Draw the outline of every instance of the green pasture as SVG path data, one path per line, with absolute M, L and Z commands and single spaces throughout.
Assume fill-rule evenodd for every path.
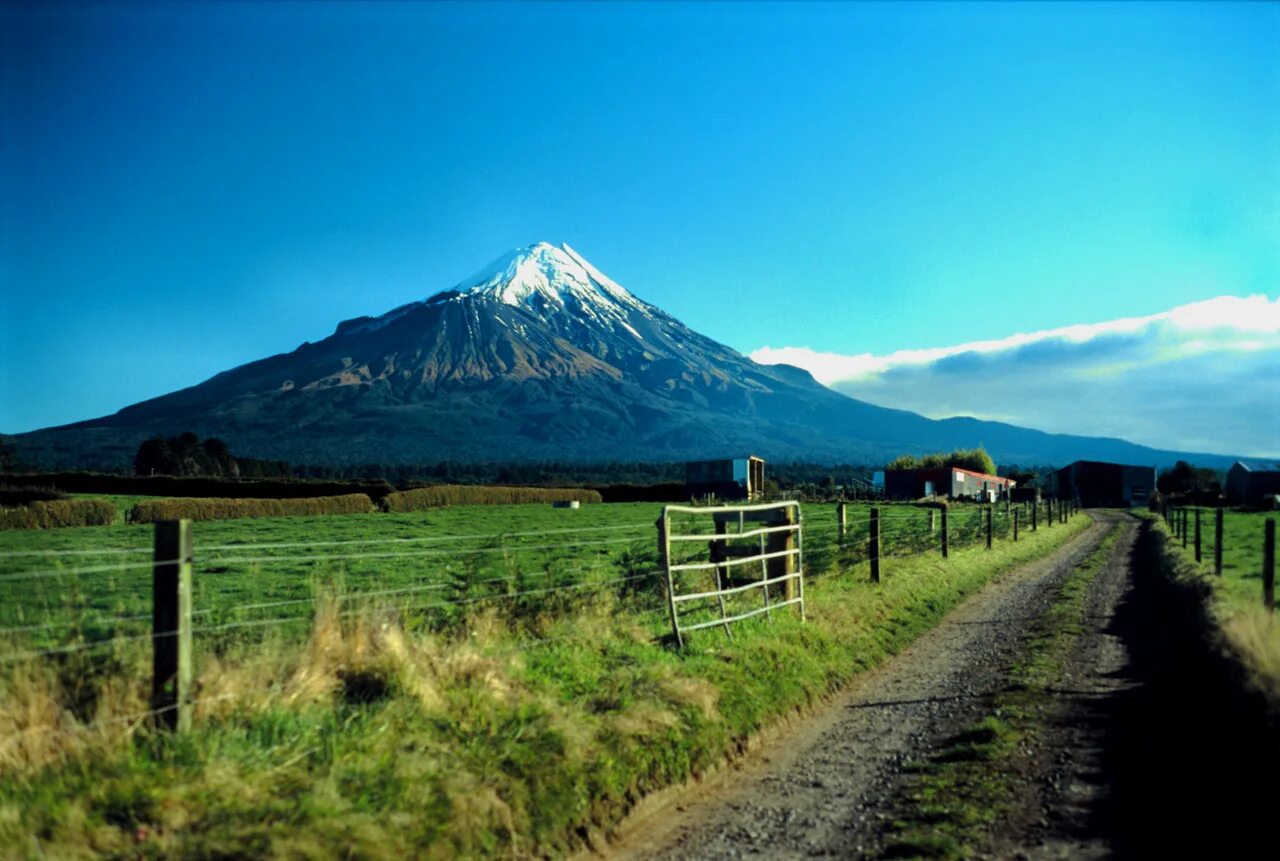
M 1264 525 L 1268 518 L 1280 520 L 1280 512 L 1246 512 L 1226 510 L 1224 514 L 1223 545 L 1223 575 L 1215 590 L 1217 599 L 1227 613 L 1261 605 Z M 1201 559 L 1199 570 L 1207 575 L 1214 572 L 1215 537 L 1215 509 L 1201 507 Z M 1186 547 L 1186 554 L 1194 559 L 1196 508 L 1189 511 Z M 1181 547 L 1181 538 L 1176 544 Z
M 84 498 L 89 499 L 93 498 L 106 500 L 115 506 L 120 516 L 120 522 L 123 523 L 130 509 L 137 503 L 141 501 L 157 498 L 152 496 L 138 495 L 100 494 L 84 493 L 68 494 L 73 498 Z
M 196 523 L 196 608 L 224 624 L 296 615 L 297 627 L 230 627 L 197 635 L 197 712 L 192 731 L 174 738 L 149 731 L 130 715 L 146 708 L 149 642 L 137 639 L 90 663 L 71 651 L 0 666 L 0 841 L 18 857 L 432 857 L 562 856 L 597 841 L 644 795 L 717 766 L 753 734 L 795 709 L 805 708 L 903 647 L 990 579 L 1060 546 L 1089 525 L 1085 516 L 984 549 L 981 507 L 953 507 L 951 558 L 942 561 L 925 511 L 907 506 L 884 506 L 882 582 L 871 584 L 865 554 L 867 505 L 850 506 L 848 540 L 838 543 L 835 505 L 803 506 L 807 623 L 788 610 L 735 625 L 732 638 L 716 628 L 691 635 L 683 652 L 671 647 L 665 602 L 654 578 L 658 505 L 591 505 L 575 511 L 529 506 L 459 508 L 417 513 Z M 0 607 L 9 621 L 37 622 L 148 609 L 149 572 L 145 567 L 63 577 L 12 577 L 55 567 L 53 557 L 11 555 L 36 550 L 91 551 L 85 556 L 56 557 L 63 570 L 111 563 L 103 549 L 133 549 L 146 562 L 152 534 L 148 527 L 110 527 L 0 535 Z M 447 539 L 448 555 L 329 560 L 307 559 L 345 549 L 325 542 L 374 539 L 374 548 L 421 537 Z M 444 593 L 484 599 L 424 611 L 421 592 L 366 598 L 348 619 L 332 615 L 337 597 L 447 583 Z M 534 592 L 537 582 L 593 577 L 602 588 Z M 25 632 L 8 647 L 58 645 L 49 632 Z M 527 536 L 518 532 L 633 526 L 637 529 Z M 245 610 L 243 604 L 318 599 L 316 603 Z M 905 556 L 913 541 L 927 552 Z
M 448 628 L 476 604 L 493 605 L 521 617 L 542 616 L 566 602 L 564 592 L 607 590 L 636 598 L 658 598 L 661 588 L 656 526 L 662 504 L 587 505 L 573 511 L 544 504 L 451 507 L 418 512 L 208 521 L 194 524 L 194 623 L 199 647 L 220 652 L 236 642 L 256 643 L 268 636 L 305 635 L 320 595 L 335 598 L 345 612 L 392 611 L 415 627 Z M 0 656 L 49 648 L 93 652 L 116 649 L 95 643 L 144 640 L 150 630 L 152 525 L 0 532 Z M 807 504 L 802 507 L 804 568 L 811 577 L 868 560 L 869 504 L 847 505 L 845 542 L 840 541 L 836 504 Z M 899 559 L 918 553 L 940 553 L 941 511 L 906 505 L 880 505 L 882 567 L 889 571 Z M 953 505 L 948 524 L 952 548 L 985 542 L 984 507 Z M 998 540 L 1011 533 L 1012 516 L 1000 505 L 993 507 L 993 531 Z M 676 562 L 707 558 L 707 544 L 676 544 Z M 691 590 L 711 587 L 710 578 L 685 577 L 682 584 Z M 686 515 L 673 521 L 673 531 L 700 531 Z M 709 603 L 694 612 L 719 612 Z

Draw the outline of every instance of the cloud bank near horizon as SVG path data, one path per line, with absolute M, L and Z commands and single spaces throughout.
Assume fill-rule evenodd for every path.
M 1055 432 L 1117 437 L 1165 449 L 1270 457 L 1280 456 L 1280 300 L 1256 294 L 1248 297 L 1222 296 L 1146 316 L 1062 327 L 942 347 L 902 350 L 886 355 L 821 352 L 804 347 L 762 347 L 749 355 L 762 364 L 788 363 L 808 370 L 817 380 L 845 394 L 884 406 L 908 409 L 935 418 L 966 415 Z

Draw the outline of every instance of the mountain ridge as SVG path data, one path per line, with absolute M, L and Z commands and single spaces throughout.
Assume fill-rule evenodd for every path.
M 689 328 L 670 314 L 628 292 L 570 247 L 542 242 L 506 253 L 453 287 L 378 315 L 347 319 L 321 340 L 226 370 L 196 385 L 125 407 L 112 415 L 13 436 L 24 459 L 47 468 L 68 466 L 59 458 L 126 466 L 142 438 L 188 430 L 221 437 L 240 453 L 301 463 L 357 464 L 374 462 L 655 460 L 712 457 L 749 451 L 774 459 L 877 462 L 902 454 L 984 445 L 999 462 L 1037 464 L 1088 458 L 1163 465 L 1184 456 L 1212 466 L 1231 462 L 1228 456 L 1166 452 L 1119 440 L 1048 433 L 965 417 L 934 420 L 907 411 L 879 407 L 827 389 L 800 367 L 763 365 Z

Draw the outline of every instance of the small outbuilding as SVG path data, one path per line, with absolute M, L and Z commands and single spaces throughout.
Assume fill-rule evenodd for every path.
M 1145 505 L 1156 486 L 1156 471 L 1154 466 L 1141 466 L 1092 461 L 1076 461 L 1054 473 L 1057 498 L 1062 499 L 1075 499 L 1083 507 L 1128 507 Z
M 1272 461 L 1241 461 L 1236 462 L 1227 472 L 1226 493 L 1229 504 L 1255 507 L 1262 505 L 1266 497 L 1280 494 L 1280 463 Z
M 1005 498 L 1017 483 L 1007 478 L 955 467 L 926 468 L 899 470 L 886 470 L 884 474 L 884 489 L 886 498 L 904 500 L 937 496 L 959 499 L 973 499 L 990 502 Z
M 749 455 L 741 458 L 687 462 L 685 466 L 687 491 L 692 496 L 704 496 L 710 494 L 725 500 L 750 500 L 762 498 L 764 491 L 764 459 Z

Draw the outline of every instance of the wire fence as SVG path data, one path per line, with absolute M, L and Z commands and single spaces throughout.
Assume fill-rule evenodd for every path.
M 206 639 L 219 651 L 230 646 L 226 633 L 310 625 L 320 604 L 335 604 L 345 617 L 376 611 L 386 617 L 397 612 L 406 625 L 447 628 L 471 606 L 502 603 L 508 616 L 523 617 L 558 609 L 584 595 L 608 590 L 635 601 L 642 581 L 654 577 L 657 563 L 651 523 L 632 523 L 564 528 L 372 539 L 219 543 L 196 547 L 190 559 L 137 559 L 143 548 L 5 551 L 0 556 L 8 567 L 0 577 L 0 664 L 97 652 L 112 652 L 167 635 L 155 631 L 150 582 L 157 567 L 189 563 L 193 573 L 192 635 Z
M 1196 563 L 1220 578 L 1227 574 L 1244 578 L 1260 577 L 1263 606 L 1272 613 L 1275 607 L 1275 518 L 1248 512 L 1229 512 L 1223 508 L 1188 507 L 1164 505 L 1162 516 L 1175 541 Z
M 494 608 L 511 633 L 513 651 L 529 652 L 559 639 L 546 635 L 552 623 L 601 600 L 645 613 L 656 629 L 678 590 L 688 594 L 689 626 L 712 628 L 802 602 L 804 581 L 847 571 L 871 560 L 900 560 L 980 543 L 1012 536 L 1017 516 L 1026 529 L 1029 507 L 954 505 L 949 509 L 909 505 L 877 505 L 877 542 L 869 540 L 869 507 L 818 506 L 800 531 L 798 503 L 796 524 L 738 524 L 738 543 L 758 542 L 761 552 L 748 559 L 717 558 L 715 565 L 698 567 L 695 557 L 724 538 L 688 528 L 664 549 L 649 522 L 567 528 L 340 540 L 197 543 L 187 554 L 132 547 L 0 551 L 0 667 L 49 664 L 69 675 L 140 671 L 150 658 L 186 637 L 197 658 L 250 660 L 263 642 L 306 643 L 322 615 L 341 624 L 362 618 L 465 642 L 469 621 L 481 608 Z M 182 627 L 163 621 L 155 603 L 160 570 L 189 569 L 190 606 Z M 698 587 L 693 581 L 708 574 L 725 577 L 714 590 Z M 171 704 L 157 703 L 140 720 L 174 714 Z M 677 512 L 686 528 L 697 515 Z M 189 692 L 185 699 L 194 706 L 201 699 Z M 676 582 L 666 566 L 676 565 Z M 1047 508 L 1040 527 L 1051 521 Z

